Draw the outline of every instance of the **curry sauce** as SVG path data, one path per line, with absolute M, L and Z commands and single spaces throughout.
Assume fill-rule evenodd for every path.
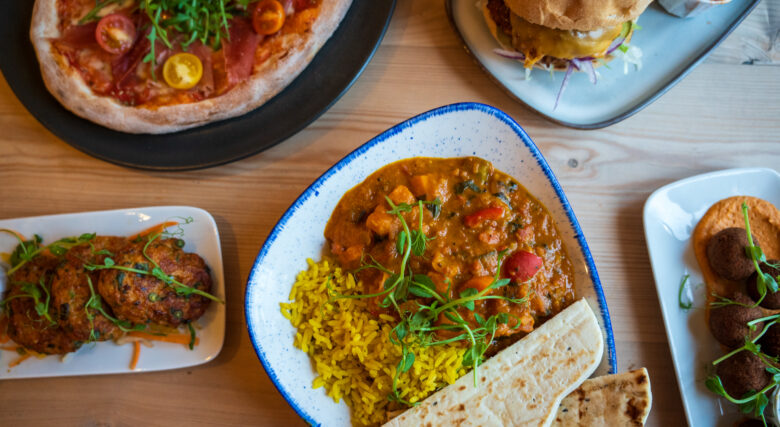
M 406 159 L 381 168 L 344 195 L 334 210 L 325 230 L 329 251 L 343 268 L 353 271 L 367 294 L 381 293 L 390 272 L 398 272 L 403 264 L 410 273 L 427 275 L 435 285 L 436 291 L 451 298 L 468 288 L 483 290 L 498 276 L 511 279 L 508 285 L 489 291 L 505 297 L 477 301 L 473 309 L 458 309 L 464 319 L 475 323 L 475 312 L 484 318 L 501 313 L 510 315 L 512 320 L 498 327 L 495 336 L 520 337 L 548 318 L 559 312 L 575 300 L 572 265 L 552 217 L 543 205 L 513 178 L 495 169 L 490 162 L 474 157 L 445 159 L 427 158 Z M 406 229 L 420 229 L 426 237 L 425 252 L 420 256 L 411 254 L 405 264 L 399 241 Z M 379 304 L 382 298 L 375 298 L 377 313 L 392 314 L 392 310 Z M 407 209 L 398 215 L 389 211 L 399 205 Z M 523 299 L 523 303 L 513 303 L 506 298 Z

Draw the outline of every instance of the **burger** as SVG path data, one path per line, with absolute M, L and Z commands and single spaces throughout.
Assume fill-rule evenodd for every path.
M 527 74 L 535 67 L 551 70 L 567 71 L 556 104 L 573 70 L 587 73 L 595 85 L 597 75 L 594 68 L 605 63 L 618 56 L 624 60 L 626 73 L 630 62 L 640 68 L 641 50 L 629 44 L 633 33 L 638 27 L 635 21 L 652 0 L 481 0 L 479 4 L 489 29 L 501 47 L 496 54 L 523 62 Z

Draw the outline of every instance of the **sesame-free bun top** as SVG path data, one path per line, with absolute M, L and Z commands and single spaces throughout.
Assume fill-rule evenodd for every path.
M 624 22 L 636 19 L 647 7 L 653 0 L 505 0 L 506 5 L 510 8 L 512 12 L 531 23 L 557 29 L 587 31 L 619 25 Z

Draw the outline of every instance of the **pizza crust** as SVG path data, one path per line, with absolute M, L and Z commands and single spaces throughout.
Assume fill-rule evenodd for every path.
M 237 85 L 221 96 L 191 103 L 150 108 L 125 106 L 110 97 L 95 95 L 79 73 L 69 65 L 66 59 L 54 51 L 51 40 L 60 37 L 56 0 L 35 0 L 30 36 L 39 61 L 44 82 L 48 90 L 66 108 L 81 117 L 115 130 L 130 133 L 144 133 L 157 134 L 174 132 L 242 115 L 262 105 L 290 84 L 307 66 L 319 50 L 335 31 L 351 4 L 353 0 L 326 0 L 321 4 L 319 14 L 309 31 L 302 36 L 298 34 L 283 35 L 282 44 L 289 49 L 276 53 L 255 70 L 248 80 Z

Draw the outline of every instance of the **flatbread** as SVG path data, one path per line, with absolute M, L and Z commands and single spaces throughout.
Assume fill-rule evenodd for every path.
M 67 60 L 56 52 L 51 41 L 61 36 L 57 8 L 57 0 L 35 0 L 30 36 L 39 61 L 44 82 L 48 90 L 66 108 L 79 116 L 114 130 L 131 133 L 170 133 L 245 114 L 263 104 L 290 84 L 308 65 L 319 50 L 334 32 L 350 7 L 352 0 L 323 0 L 318 18 L 307 33 L 285 35 L 280 42 L 285 48 L 255 67 L 249 79 L 240 83 L 222 95 L 196 102 L 150 108 L 126 106 L 111 97 L 94 94 L 77 70 L 70 66 Z
M 652 396 L 649 375 L 645 368 L 619 374 L 603 376 L 587 380 L 573 392 L 563 399 L 558 409 L 557 415 L 551 426 L 561 427 L 586 426 L 592 427 L 637 426 L 644 425 L 652 405 Z
M 595 316 L 587 302 L 581 298 L 518 342 L 500 352 L 479 367 L 478 386 L 475 387 L 473 373 L 466 374 L 454 383 L 430 396 L 419 405 L 384 424 L 389 427 L 450 425 L 459 426 L 548 426 L 554 418 L 561 400 L 590 376 L 601 362 L 604 346 L 602 333 Z

